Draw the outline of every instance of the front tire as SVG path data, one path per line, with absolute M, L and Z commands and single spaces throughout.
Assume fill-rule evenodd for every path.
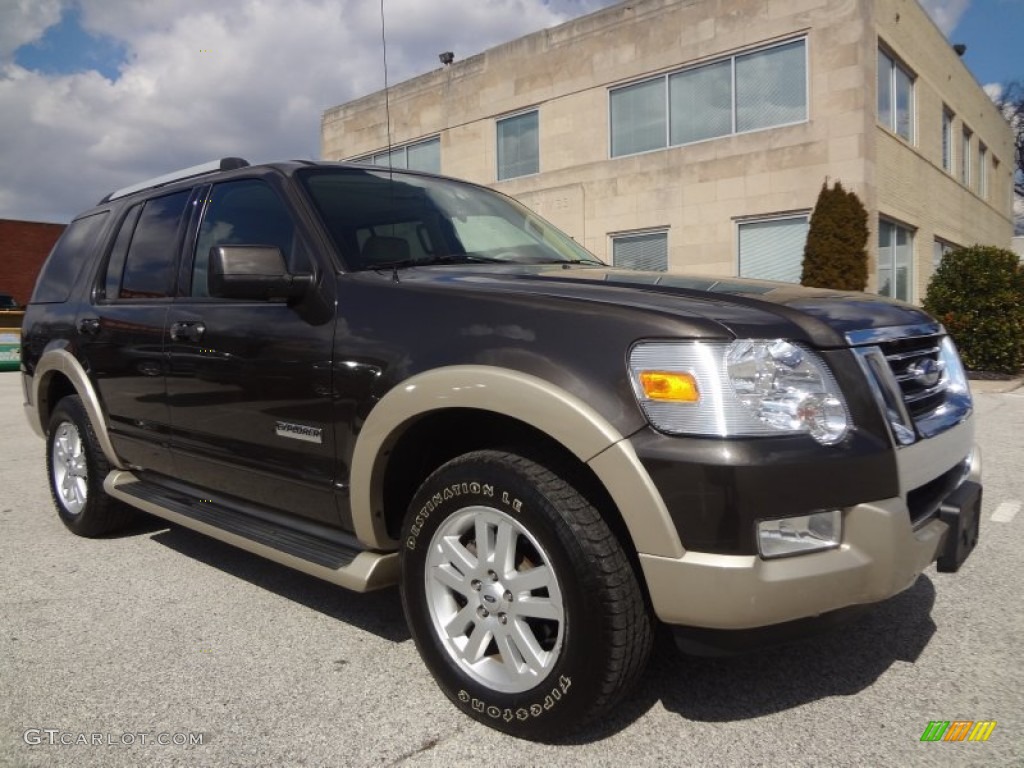
M 629 690 L 645 666 L 651 647 L 651 623 L 637 577 L 619 542 L 599 512 L 567 478 L 544 465 L 515 454 L 489 450 L 470 453 L 448 462 L 426 479 L 413 500 L 402 534 L 402 600 L 407 622 L 423 659 L 446 695 L 469 716 L 507 733 L 534 739 L 557 737 L 608 711 Z
M 70 396 L 62 399 L 52 413 L 47 434 L 47 471 L 52 497 L 60 519 L 70 531 L 84 537 L 96 537 L 113 531 L 126 525 L 134 516 L 129 508 L 107 495 L 103 488 L 103 481 L 111 468 L 100 447 L 87 413 L 79 396 Z

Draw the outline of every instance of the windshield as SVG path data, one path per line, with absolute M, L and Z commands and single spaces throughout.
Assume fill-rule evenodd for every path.
M 346 264 L 355 269 L 374 269 L 432 264 L 497 262 L 523 264 L 574 263 L 603 264 L 598 259 L 559 230 L 516 201 L 489 190 L 453 180 L 394 173 L 393 178 L 386 169 L 319 168 L 300 171 L 301 180 Z

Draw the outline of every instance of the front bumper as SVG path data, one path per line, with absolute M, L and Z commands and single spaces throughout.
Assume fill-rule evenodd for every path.
M 935 561 L 960 564 L 972 547 L 963 548 L 964 531 L 976 541 L 981 475 L 980 452 L 968 448 L 966 480 L 947 495 L 936 514 L 914 523 L 904 492 L 898 497 L 858 504 L 843 510 L 843 542 L 837 549 L 767 561 L 755 555 L 731 555 L 687 550 L 679 559 L 640 553 L 639 558 L 657 616 L 667 624 L 730 630 L 745 630 L 809 618 L 848 607 L 882 601 L 910 587 L 922 571 Z M 918 451 L 908 451 L 900 468 L 901 485 L 905 490 L 921 482 L 922 459 L 937 460 L 935 448 L 941 442 L 949 446 L 973 434 L 965 424 L 962 429 Z M 950 462 L 963 463 L 965 453 L 947 453 L 942 469 Z M 971 504 L 958 515 L 955 510 L 969 495 Z M 964 493 L 976 485 L 977 494 Z

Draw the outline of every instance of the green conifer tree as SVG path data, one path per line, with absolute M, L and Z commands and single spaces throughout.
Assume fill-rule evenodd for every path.
M 855 193 L 844 189 L 838 180 L 830 189 L 827 180 L 823 185 L 811 217 L 803 261 L 801 285 L 863 292 L 867 283 L 867 258 L 866 247 L 868 236 L 867 211 Z

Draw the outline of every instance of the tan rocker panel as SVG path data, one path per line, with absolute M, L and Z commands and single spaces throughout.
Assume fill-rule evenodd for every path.
M 550 436 L 592 468 L 622 514 L 637 552 L 677 558 L 685 553 L 662 499 L 629 442 L 602 416 L 582 400 L 543 379 L 517 371 L 490 366 L 468 365 L 443 367 L 413 376 L 393 388 L 371 411 L 357 441 L 351 469 L 351 502 L 355 535 L 365 546 L 375 549 L 395 548 L 398 543 L 387 535 L 383 511 L 383 478 L 390 449 L 419 416 L 446 408 L 469 408 L 501 414 L 521 421 Z

